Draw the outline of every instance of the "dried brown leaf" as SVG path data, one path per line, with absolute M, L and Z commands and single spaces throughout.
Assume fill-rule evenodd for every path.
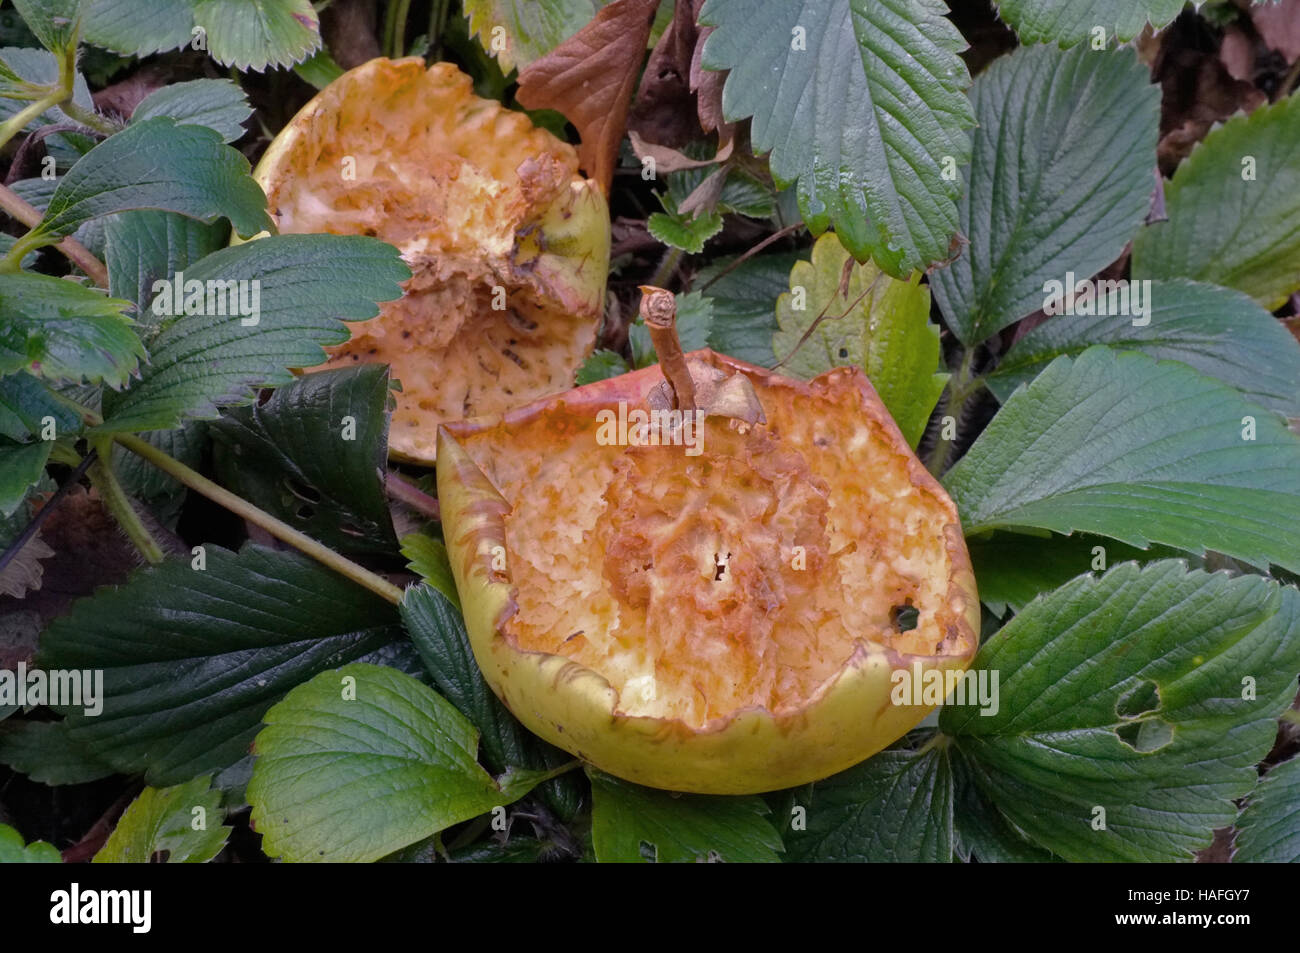
M 694 97 L 690 83 L 691 66 L 697 43 L 696 16 L 703 0 L 682 0 L 675 5 L 673 18 L 652 52 L 643 75 L 631 113 L 629 128 L 648 142 L 678 148 L 699 137 L 700 129 L 695 119 Z
M 574 124 L 580 135 L 579 157 L 584 170 L 609 193 L 619 151 L 658 0 L 617 0 L 600 10 L 594 19 L 577 33 L 520 72 L 518 101 L 528 109 L 551 109 L 559 111 Z
M 0 570 L 0 595 L 21 599 L 30 591 L 39 589 L 43 573 L 41 560 L 54 555 L 54 551 L 41 539 L 39 533 L 34 536 L 16 553 L 11 562 Z
M 1289 63 L 1300 60 L 1300 0 L 1283 0 L 1275 5 L 1255 6 L 1250 9 L 1250 15 L 1257 30 L 1268 47 L 1281 53 Z
M 1225 31 L 1219 54 L 1220 60 L 1230 76 L 1239 81 L 1252 81 L 1255 73 L 1256 61 L 1253 38 L 1240 28 L 1232 26 Z
M 705 43 L 713 28 L 699 28 L 690 69 L 690 85 L 697 97 L 697 110 L 701 125 L 706 132 L 717 131 L 720 142 L 729 141 L 734 135 L 734 124 L 727 123 L 723 115 L 722 96 L 726 73 L 703 69 L 702 54 Z
M 628 135 L 635 154 L 640 158 L 653 158 L 656 174 L 673 172 L 709 166 L 724 160 L 729 156 L 730 152 L 725 155 L 720 154 L 710 159 L 696 160 L 673 148 L 644 140 L 635 129 L 629 129 Z

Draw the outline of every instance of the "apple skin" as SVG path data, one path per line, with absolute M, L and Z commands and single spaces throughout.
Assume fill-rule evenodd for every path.
M 589 414 L 620 400 L 639 401 L 663 379 L 658 367 L 651 367 L 529 404 L 492 420 L 464 421 L 439 428 L 437 478 L 444 532 L 472 650 L 485 679 L 507 708 L 532 732 L 602 770 L 631 782 L 681 792 L 740 795 L 778 790 L 825 778 L 859 763 L 897 740 L 927 715 L 931 706 L 893 704 L 891 675 L 900 669 L 965 671 L 978 648 L 979 606 L 974 577 L 955 508 L 940 486 L 915 457 L 865 376 L 859 370 L 840 367 L 805 384 L 706 350 L 689 355 L 725 371 L 745 373 L 764 400 L 778 390 L 797 400 L 799 395 L 844 388 L 856 395 L 861 412 L 892 435 L 892 446 L 915 488 L 945 502 L 950 521 L 933 529 L 941 537 L 952 566 L 947 598 L 955 614 L 950 655 L 905 655 L 885 646 L 860 642 L 842 668 L 796 710 L 775 714 L 761 707 L 747 708 L 697 728 L 673 719 L 629 715 L 617 711 L 618 693 L 602 676 L 566 657 L 518 648 L 505 626 L 518 609 L 508 571 L 492 568 L 506 546 L 505 522 L 511 506 L 477 465 L 462 443 L 497 427 L 513 433 L 558 400 L 574 413 Z

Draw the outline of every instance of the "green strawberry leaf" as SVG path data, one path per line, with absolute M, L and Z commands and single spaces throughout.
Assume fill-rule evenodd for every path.
M 1253 296 L 1259 304 L 1270 311 L 1279 308 L 1300 286 L 1300 166 L 1294 159 L 1300 148 L 1300 96 L 1291 95 L 1246 115 L 1237 115 L 1211 132 L 1178 169 L 1164 191 L 1168 221 L 1147 227 L 1139 234 L 1133 248 L 1132 271 L 1136 278 L 1188 278 L 1234 288 Z
M 194 0 L 148 0 L 147 4 L 140 0 L 93 0 L 86 10 L 83 33 L 84 41 L 99 47 L 121 53 L 144 57 L 156 53 L 175 49 L 193 41 L 194 13 Z
M 1160 95 L 1132 51 L 1096 52 L 1083 48 L 1064 54 L 1052 48 L 1023 48 L 994 62 L 976 81 L 971 92 L 978 120 L 967 190 L 959 204 L 961 230 L 970 243 L 950 266 L 935 273 L 931 285 L 948 325 L 967 346 L 976 344 L 1045 305 L 1047 282 L 1065 282 L 1070 271 L 1085 280 L 1119 257 L 1148 214 L 1156 159 Z
M 157 116 L 170 117 L 179 123 L 202 125 L 217 131 L 227 143 L 240 139 L 245 133 L 243 126 L 253 112 L 243 91 L 236 83 L 227 79 L 199 79 L 160 87 L 140 102 L 132 114 L 132 122 L 141 122 Z
M 472 36 L 477 36 L 487 52 L 495 56 L 503 72 L 508 73 L 516 67 L 521 69 L 549 52 L 588 23 L 607 0 L 465 0 L 463 6 Z
M 57 54 L 75 47 L 85 9 L 91 4 L 87 0 L 13 0 L 14 5 L 28 27 L 45 48 Z
M 576 375 L 576 384 L 581 386 L 624 374 L 631 370 L 626 361 L 619 353 L 606 349 L 598 349 L 586 358 Z
M 1300 758 L 1294 758 L 1271 768 L 1251 793 L 1237 822 L 1240 832 L 1236 839 L 1233 863 L 1300 863 Z
M 998 677 L 994 711 L 969 705 L 944 707 L 938 723 L 968 760 L 974 780 L 1007 820 L 1039 845 L 1069 861 L 1188 861 L 1237 815 L 1233 802 L 1255 786 L 1255 766 L 1272 746 L 1278 714 L 1291 702 L 1300 665 L 1300 592 L 1257 576 L 1189 571 L 1181 561 L 1169 560 L 1142 567 L 1127 562 L 1099 577 L 1084 576 L 1031 603 L 982 647 L 972 667 Z
M 357 663 L 321 674 L 296 689 L 266 714 L 266 725 L 254 742 L 255 765 L 247 793 L 265 853 L 290 862 L 369 862 L 445 829 L 509 803 L 527 792 L 537 777 L 501 787 L 476 763 L 477 732 L 452 704 L 412 677 L 385 667 Z
M 228 244 L 230 227 L 223 221 L 207 224 L 174 212 L 143 210 L 122 213 L 105 218 L 105 260 L 109 276 L 109 291 L 115 296 L 134 302 L 140 310 L 140 320 L 149 324 L 151 332 L 162 319 L 148 308 L 154 297 L 154 282 L 172 279 L 175 274 Z
M 1104 571 L 1119 562 L 1130 561 L 1144 562 L 1180 556 L 1179 550 L 1158 546 L 1142 549 L 1099 536 L 1077 533 L 1065 536 L 1044 532 L 1009 532 L 1000 530 L 990 534 L 981 534 L 967 540 L 967 546 L 976 575 L 980 600 L 1001 618 L 1009 607 L 1018 612 L 1037 596 L 1055 589 L 1083 573 Z
M 1020 384 L 1028 382 L 1060 355 L 1076 356 L 1090 346 L 1100 344 L 1120 349 L 1140 351 L 1154 358 L 1179 361 L 1235 387 L 1247 398 L 1285 416 L 1300 416 L 1300 344 L 1274 317 L 1241 292 L 1186 280 L 1154 281 L 1141 294 L 1149 313 L 1138 315 L 1082 315 L 1056 316 L 1033 329 L 1010 348 L 986 383 L 1003 402 Z
M 47 385 L 30 374 L 20 372 L 0 377 L 0 434 L 14 441 L 25 442 L 35 438 L 56 437 L 75 434 L 80 431 L 82 423 L 79 414 L 57 399 Z M 53 432 L 47 429 L 47 417 L 52 420 Z
M 44 841 L 36 841 L 25 845 L 22 837 L 14 828 L 0 823 L 0 864 L 37 863 L 61 863 L 62 859 L 58 850 L 52 845 Z
M 545 771 L 559 767 L 573 760 L 570 755 L 549 745 L 527 732 L 489 689 L 475 661 L 457 601 L 449 598 L 428 584 L 408 589 L 400 610 L 403 623 L 417 649 L 435 688 L 472 722 L 481 734 L 483 760 L 491 770 L 516 772 Z M 565 819 L 573 818 L 581 805 L 582 795 L 580 779 L 576 773 L 565 773 L 543 783 L 538 794 Z
M 421 656 L 438 692 L 468 718 L 481 734 L 483 760 L 493 771 L 500 772 L 512 766 L 530 766 L 526 753 L 528 735 L 489 689 L 475 661 L 461 614 L 441 593 L 429 586 L 418 586 L 407 590 L 400 611 L 404 625 Z
M 1002 0 L 998 5 L 998 15 L 1015 30 L 1023 43 L 1055 43 L 1062 47 L 1072 46 L 1095 38 L 1098 27 L 1105 32 L 1102 40 L 1128 42 L 1141 34 L 1148 24 L 1160 29 L 1172 22 L 1184 8 L 1186 0 Z
M 39 441 L 28 444 L 14 444 L 0 439 L 0 516 L 8 517 L 24 502 L 30 487 L 40 479 L 54 444 L 53 441 Z
M 245 755 L 266 711 L 288 690 L 319 672 L 351 661 L 402 637 L 395 612 L 386 602 L 304 556 L 248 545 L 238 554 L 207 544 L 199 554 L 134 573 L 126 583 L 78 601 L 42 633 L 38 658 L 43 668 L 103 669 L 105 697 L 101 714 L 88 717 L 81 708 L 62 708 L 72 742 L 123 773 L 142 773 L 151 785 L 173 784 L 232 765 Z
M 328 49 L 323 47 L 314 54 L 302 62 L 294 66 L 294 71 L 299 77 L 319 90 L 324 88 L 339 78 L 345 72 L 329 53 Z
M 221 792 L 210 788 L 210 778 L 204 775 L 179 786 L 162 789 L 146 787 L 124 812 L 112 834 L 93 858 L 93 863 L 204 863 L 215 857 L 224 846 L 231 829 L 222 824 Z
M 408 560 L 408 569 L 418 575 L 449 602 L 458 611 L 461 607 L 448 554 L 444 541 L 420 532 L 403 536 L 400 541 L 401 554 Z
M 390 555 L 398 548 L 383 481 L 386 472 L 390 395 L 387 366 L 367 364 L 315 372 L 278 388 L 266 402 L 232 409 L 208 425 L 214 441 L 214 465 L 219 482 L 238 495 L 339 552 L 366 555 Z
M 700 23 L 715 27 L 703 50 L 703 66 L 710 70 L 729 70 L 723 93 L 723 113 L 731 122 L 751 117 L 753 149 L 770 155 L 771 172 L 780 188 L 796 183 L 804 221 L 818 235 L 833 225 L 843 243 L 860 262 L 869 259 L 898 279 L 946 258 L 958 226 L 957 203 L 963 184 L 943 171 L 964 164 L 970 157 L 969 131 L 976 121 L 965 92 L 970 76 L 958 53 L 966 46 L 941 0 L 707 0 L 699 16 Z
M 136 209 L 155 209 L 177 212 L 208 223 L 227 217 L 238 234 L 247 237 L 274 227 L 265 209 L 266 198 L 250 174 L 250 166 L 244 156 L 223 142 L 220 133 L 201 125 L 179 124 L 170 117 L 160 116 L 132 124 L 99 144 L 74 165 L 59 182 L 41 221 L 32 234 L 54 238 L 70 234 L 82 223 L 111 214 Z
M 907 282 L 890 278 L 872 264 L 856 265 L 835 235 L 823 235 L 812 249 L 811 262 L 799 261 L 790 273 L 789 291 L 781 295 L 775 308 L 779 329 L 773 337 L 773 349 L 786 372 L 808 379 L 837 366 L 857 365 L 863 369 L 911 446 L 916 447 L 948 378 L 936 372 L 940 364 L 939 329 L 929 321 L 930 303 L 928 290 L 919 283 L 919 275 Z
M 788 860 L 798 862 L 866 862 L 949 863 L 953 856 L 953 780 L 947 752 L 940 747 L 918 750 L 899 746 L 882 752 L 853 768 L 800 790 L 795 799 L 794 811 L 783 832 Z
M 1300 441 L 1274 414 L 1245 400 L 1233 389 L 1178 362 L 1159 362 L 1143 354 L 1093 347 L 1076 358 L 1060 357 L 1008 401 L 967 453 L 943 478 L 969 535 L 996 528 L 1035 527 L 1065 534 L 1077 531 L 1104 535 L 1144 549 L 1151 541 L 1201 554 L 1208 548 L 1265 568 L 1270 562 L 1300 572 L 1300 538 L 1278 527 L 1300 524 Z
M 6 319 L 0 330 L 0 375 L 25 370 L 49 381 L 103 383 L 115 388 L 122 388 L 136 371 L 147 352 L 124 312 L 131 306 L 128 301 L 108 297 L 97 290 L 62 279 L 37 274 L 15 273 L 0 275 L 0 311 Z
M 659 241 L 671 247 L 680 249 L 690 254 L 698 254 L 702 252 L 707 241 L 723 229 L 722 215 L 713 211 L 701 211 L 693 215 L 684 215 L 671 211 L 651 213 L 646 222 L 650 234 Z
M 268 66 L 288 66 L 305 60 L 322 46 L 318 18 L 310 0 L 198 0 L 194 7 L 195 22 L 205 31 L 210 55 L 222 65 L 231 65 L 240 70 L 264 71 Z
M 973 779 L 968 761 L 958 748 L 950 746 L 948 750 L 955 790 L 953 820 L 955 851 L 960 860 L 969 861 L 973 856 L 979 863 L 1046 863 L 1060 860 L 1048 851 L 1036 845 L 1012 824 L 983 793 Z
M 0 726 L 0 762 L 17 772 L 27 775 L 30 781 L 52 786 L 84 783 L 113 775 L 114 769 L 74 742 L 63 721 L 19 721 Z
M 771 367 L 777 362 L 770 343 L 779 326 L 776 320 L 775 305 L 779 296 L 789 290 L 789 275 L 801 256 L 792 252 L 759 256 L 742 262 L 730 270 L 735 259 L 721 259 L 707 266 L 697 276 L 695 285 L 712 303 L 713 317 L 709 331 L 709 346 L 719 352 L 762 367 Z
M 184 271 L 185 285 L 197 288 L 234 288 L 233 282 L 249 282 L 238 287 L 241 303 L 257 294 L 257 314 L 245 318 L 219 294 L 218 308 L 200 307 L 201 312 L 176 316 L 151 342 L 152 358 L 139 383 L 108 404 L 104 431 L 126 431 L 170 428 L 187 418 L 214 419 L 220 407 L 251 402 L 256 389 L 289 383 L 294 379 L 288 368 L 314 366 L 323 360 L 322 346 L 343 343 L 350 333 L 342 322 L 368 319 L 378 314 L 378 302 L 401 296 L 400 283 L 411 275 L 394 248 L 377 240 L 358 236 L 288 235 L 271 237 L 214 252 Z M 162 302 L 154 300 L 153 311 L 159 311 Z
M 713 860 L 728 862 L 780 862 L 781 839 L 767 817 L 768 809 L 762 798 L 677 795 L 636 785 L 589 769 L 593 795 L 592 826 L 593 845 L 598 862 L 695 862 Z

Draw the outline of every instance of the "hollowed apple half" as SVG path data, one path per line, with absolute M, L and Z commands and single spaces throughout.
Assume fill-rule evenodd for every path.
M 610 442 L 610 422 L 641 407 L 664 379 L 658 366 L 589 385 L 488 419 L 446 425 L 439 432 L 437 475 L 444 531 L 474 653 L 485 678 L 507 707 L 533 732 L 615 776 L 650 786 L 685 792 L 740 794 L 779 789 L 827 777 L 870 757 L 916 725 L 932 706 L 895 702 L 896 672 L 963 671 L 978 648 L 979 602 L 957 512 L 942 488 L 917 460 L 865 376 L 858 369 L 836 369 L 806 383 L 794 380 L 703 350 L 687 359 L 750 380 L 767 420 L 748 427 L 725 417 L 707 417 L 699 454 L 684 445 L 628 446 Z
M 346 73 L 312 99 L 276 137 L 253 174 L 268 196 L 269 211 L 281 232 L 369 235 L 394 244 L 413 273 L 400 299 L 383 304 L 378 318 L 351 324 L 352 340 L 330 349 L 326 367 L 362 362 L 387 362 L 402 385 L 390 431 L 390 450 L 397 458 L 432 464 L 438 423 L 501 411 L 571 387 L 577 368 L 592 348 L 602 313 L 610 243 L 608 208 L 599 186 L 579 175 L 576 151 L 519 113 L 474 95 L 471 78 L 449 63 L 376 59 Z

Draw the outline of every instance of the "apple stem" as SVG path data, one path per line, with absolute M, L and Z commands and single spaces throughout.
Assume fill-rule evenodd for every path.
M 640 305 L 640 314 L 646 324 L 662 370 L 673 391 L 677 409 L 684 411 L 696 410 L 694 385 L 676 329 L 676 307 L 675 296 L 667 290 L 652 286 L 641 286 L 642 297 Z

